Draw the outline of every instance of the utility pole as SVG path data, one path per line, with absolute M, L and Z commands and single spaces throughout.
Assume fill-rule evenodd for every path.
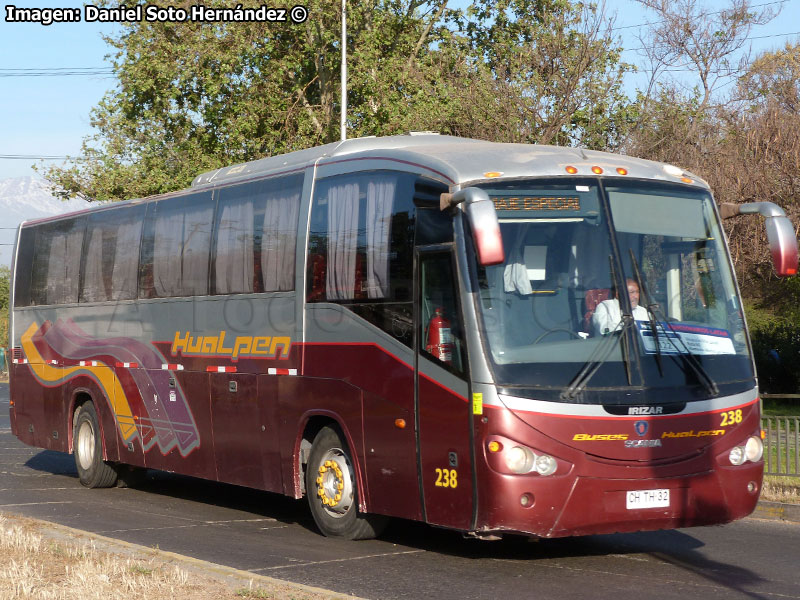
M 342 16 L 341 51 L 341 112 L 340 123 L 341 141 L 347 140 L 346 122 L 347 106 L 347 65 L 346 61 L 347 57 L 346 50 L 346 0 L 342 0 L 341 4 L 342 8 Z

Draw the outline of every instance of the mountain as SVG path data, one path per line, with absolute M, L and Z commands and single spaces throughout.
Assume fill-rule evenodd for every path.
M 22 221 L 41 218 L 85 209 L 91 205 L 87 201 L 80 199 L 74 199 L 63 201 L 55 197 L 52 193 L 52 186 L 47 182 L 41 179 L 33 177 L 19 177 L 0 180 L 0 265 L 10 265 L 16 228 Z

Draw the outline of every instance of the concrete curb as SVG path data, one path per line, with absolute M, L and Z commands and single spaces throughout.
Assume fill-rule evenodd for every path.
M 753 517 L 774 520 L 781 520 L 796 523 L 800 523 L 800 504 L 792 504 L 768 501 L 759 501 L 755 510 L 751 516 Z
M 125 555 L 132 558 L 149 559 L 156 558 L 170 565 L 175 565 L 186 571 L 197 573 L 219 580 L 233 588 L 248 588 L 251 584 L 256 587 L 261 586 L 269 588 L 292 588 L 298 592 L 333 600 L 366 600 L 355 596 L 338 593 L 333 591 L 266 576 L 150 547 L 143 546 L 58 524 L 8 512 L 0 512 L 0 514 L 10 520 L 19 519 L 36 524 L 38 534 L 45 538 L 71 544 L 78 544 L 92 542 L 96 549 L 111 554 Z

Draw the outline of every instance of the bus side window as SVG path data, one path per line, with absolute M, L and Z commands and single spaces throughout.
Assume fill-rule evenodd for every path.
M 78 218 L 48 224 L 36 229 L 34 257 L 31 286 L 31 303 L 35 305 L 50 305 L 74 303 L 78 302 L 78 289 L 81 252 L 86 219 Z
M 268 179 L 222 188 L 219 192 L 219 204 L 216 217 L 214 255 L 211 277 L 213 282 L 212 293 L 219 294 L 283 291 L 290 291 L 295 289 L 295 260 L 299 207 L 303 181 L 302 174 Z
M 313 204 L 310 228 L 306 298 L 308 302 L 334 302 L 342 305 L 408 346 L 412 347 L 413 319 L 412 287 L 414 218 L 413 189 L 414 176 L 407 174 L 388 171 L 367 171 L 322 179 L 318 182 Z
M 134 299 L 137 295 L 137 288 L 140 239 L 145 206 L 139 205 L 101 211 L 90 216 L 84 241 L 83 262 L 81 272 L 80 302 L 95 302 Z
M 35 251 L 35 229 L 29 228 L 23 228 L 20 233 L 19 244 L 17 250 L 17 255 L 15 260 L 13 277 L 14 293 L 14 307 L 25 307 L 32 304 L 31 293 L 32 264 Z
M 188 195 L 164 199 L 149 205 L 142 242 L 139 298 L 172 297 L 208 294 L 208 263 L 211 241 L 211 225 L 213 220 L 214 206 L 211 192 L 207 191 Z

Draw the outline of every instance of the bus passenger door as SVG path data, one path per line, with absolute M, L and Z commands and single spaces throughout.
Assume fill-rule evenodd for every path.
M 462 319 L 456 290 L 454 259 L 448 247 L 441 247 L 417 252 L 417 282 L 415 384 L 420 474 L 426 521 L 433 524 L 463 529 L 471 528 L 473 507 L 473 472 L 465 349 Z

